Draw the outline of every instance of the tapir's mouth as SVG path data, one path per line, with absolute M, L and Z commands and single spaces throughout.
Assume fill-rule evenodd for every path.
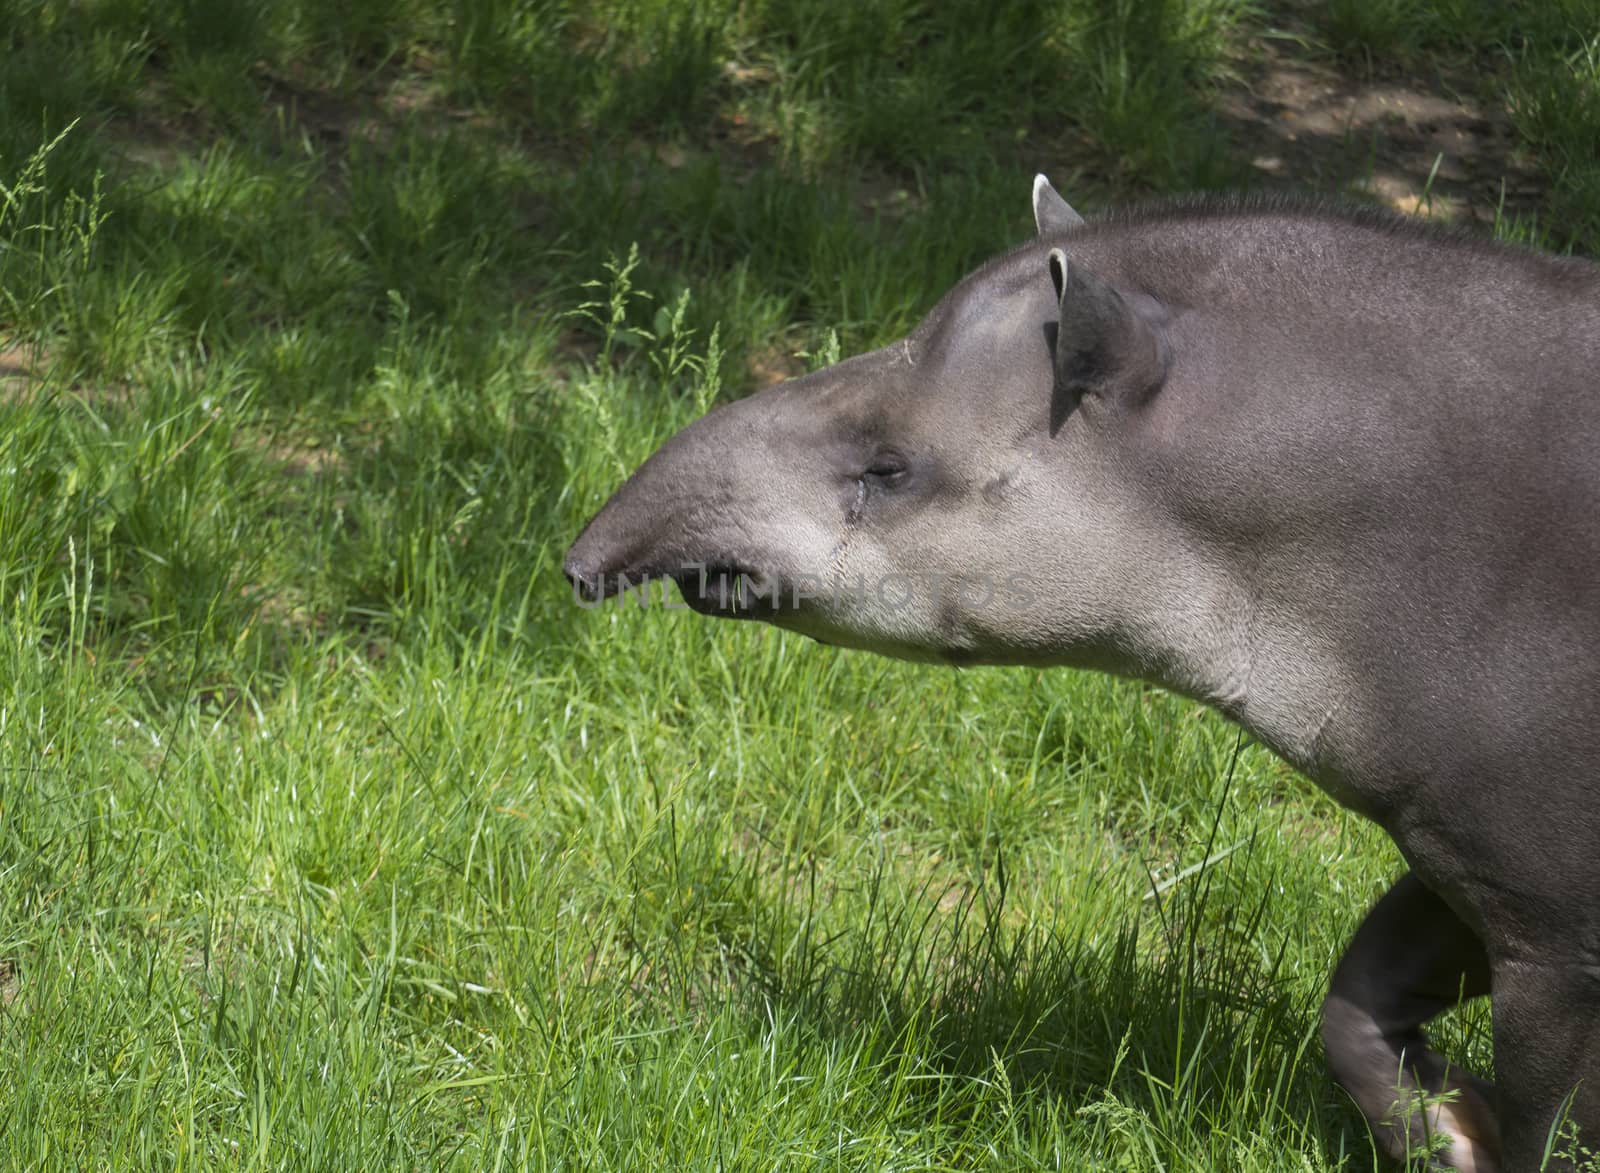
M 684 567 L 667 575 L 675 582 L 686 604 L 699 613 L 714 617 L 752 619 L 769 617 L 782 607 L 783 599 L 781 582 L 776 576 L 766 575 L 736 562 L 719 562 Z
M 655 580 L 672 580 L 688 607 L 705 615 L 727 618 L 770 619 L 786 606 L 796 605 L 785 596 L 783 579 L 774 574 L 760 571 L 746 563 L 725 558 L 700 562 L 684 562 L 676 566 L 648 565 L 620 571 L 588 566 L 570 556 L 564 568 L 579 603 L 588 607 L 626 591 L 643 588 L 649 598 L 648 584 Z

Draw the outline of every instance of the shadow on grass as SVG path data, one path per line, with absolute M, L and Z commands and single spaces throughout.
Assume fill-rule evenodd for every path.
M 1322 1067 L 1317 1002 L 1294 994 L 1276 958 L 1263 957 L 1257 945 L 1266 896 L 1249 909 L 1206 917 L 1198 903 L 1171 912 L 1183 918 L 1140 933 L 1131 923 L 1091 939 L 1082 932 L 1006 922 L 1004 872 L 945 914 L 929 895 L 812 954 L 805 943 L 780 966 L 763 970 L 763 996 L 826 1039 L 871 1037 L 914 1052 L 918 1068 L 959 1080 L 990 1080 L 1003 1071 L 1015 1094 L 1042 1097 L 1095 1126 L 1142 1130 L 1173 1158 L 1211 1151 L 1224 1158 L 1245 1119 L 1289 1147 L 1316 1148 L 1329 1163 L 1370 1150 L 1366 1128 Z M 1212 1128 L 1230 1131 L 1213 1149 Z
M 1029 1109 L 1015 1113 L 1015 1128 L 1073 1129 L 1072 1151 L 1102 1153 L 1126 1142 L 1159 1165 L 1228 1167 L 1243 1149 L 1317 1153 L 1328 1167 L 1362 1168 L 1373 1150 L 1365 1124 L 1327 1074 L 1317 1033 L 1323 974 L 1307 996 L 1305 975 L 1283 972 L 1289 944 L 1269 945 L 1271 885 L 1251 863 L 1254 847 L 1206 869 L 1166 897 L 1153 921 L 1132 906 L 1122 924 L 1086 924 L 1068 907 L 1053 924 L 1032 923 L 1006 907 L 1010 880 L 1002 860 L 969 889 L 910 888 L 885 860 L 856 891 L 829 891 L 811 860 L 792 860 L 775 897 L 753 856 L 730 855 L 687 829 L 639 878 L 654 899 L 629 901 L 630 917 L 649 907 L 660 919 L 628 925 L 653 988 L 631 996 L 664 1003 L 689 1020 L 732 1004 L 755 1022 L 788 1022 L 828 1054 L 855 1055 L 864 1068 L 915 1072 L 910 1093 L 934 1126 L 993 1111 L 996 1081 Z M 719 939 L 723 965 L 705 968 L 707 939 Z M 692 886 L 674 879 L 679 868 L 696 879 Z
M 461 325 L 460 315 L 520 302 L 556 307 L 609 256 L 638 241 L 668 286 L 712 286 L 701 309 L 734 339 L 766 334 L 777 317 L 842 327 L 847 345 L 900 330 L 955 277 L 1006 243 L 1027 220 L 1026 182 L 1037 168 L 1096 163 L 1097 191 L 1122 182 L 1189 187 L 1221 179 L 1215 140 L 1194 133 L 1204 105 L 1186 87 L 1204 78 L 1237 5 L 1080 1 L 1064 13 L 1052 4 L 788 5 L 746 17 L 724 2 L 591 6 L 464 0 L 450 8 L 405 4 L 380 20 L 367 3 L 334 20 L 318 5 L 150 5 L 131 0 L 72 25 L 25 6 L 8 23 L 13 65 L 0 88 L 0 158 L 15 159 L 74 116 L 94 128 L 56 158 L 52 193 L 86 190 L 98 170 L 120 177 L 102 246 L 108 260 L 176 268 L 178 256 L 150 257 L 151 246 L 168 243 L 194 273 L 169 297 L 178 328 L 220 337 L 332 320 L 359 328 L 396 290 L 418 315 Z M 203 223 L 202 208 L 159 206 L 175 170 L 205 199 L 233 172 L 238 203 Z M 752 300 L 765 308 L 747 331 L 740 307 Z M 993 216 L 1003 176 L 1010 221 Z

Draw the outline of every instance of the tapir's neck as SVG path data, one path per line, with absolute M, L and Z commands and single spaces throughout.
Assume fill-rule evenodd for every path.
M 1192 554 L 1175 557 L 1147 577 L 1136 617 L 1126 621 L 1113 670 L 1151 682 L 1216 708 L 1297 768 L 1337 793 L 1342 780 L 1328 775 L 1329 761 L 1347 734 L 1355 691 L 1336 649 L 1319 638 L 1303 620 L 1266 602 L 1246 570 Z

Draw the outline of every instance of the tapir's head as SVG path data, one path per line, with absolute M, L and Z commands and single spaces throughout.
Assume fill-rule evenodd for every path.
M 1164 309 L 1152 299 L 1097 276 L 1072 256 L 1083 222 L 1040 176 L 1033 191 L 1039 240 L 982 268 L 954 288 L 907 339 L 713 411 L 677 434 L 636 471 L 596 515 L 569 551 L 564 569 L 582 601 L 596 600 L 650 577 L 672 577 L 689 605 L 709 615 L 763 619 L 826 641 L 910 658 L 976 662 L 1115 662 L 1121 617 L 1138 596 L 1140 496 L 1129 492 L 1121 432 L 1165 378 Z

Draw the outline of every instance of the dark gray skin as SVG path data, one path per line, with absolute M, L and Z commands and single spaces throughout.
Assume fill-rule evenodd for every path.
M 832 643 L 936 662 L 1087 666 L 1142 678 L 1214 705 L 1346 804 L 1383 825 L 1413 869 L 1371 911 L 1337 970 L 1323 1013 L 1327 1059 L 1391 1155 L 1444 1140 L 1441 1168 L 1536 1170 L 1564 1101 L 1591 1145 L 1600 1137 L 1600 398 L 1600 266 L 1439 234 L 1378 214 L 1267 204 L 1185 204 L 1085 225 L 1041 179 L 1034 188 L 1038 238 L 958 284 L 906 340 L 714 411 L 670 440 L 605 504 L 568 553 L 566 574 L 590 600 L 647 576 L 673 576 L 698 610 L 767 620 Z M 1462 997 L 1493 994 L 1496 1085 L 1462 1076 L 1427 1046 L 1420 1026 Z M 1417 1091 L 1456 1093 L 1418 1106 Z

